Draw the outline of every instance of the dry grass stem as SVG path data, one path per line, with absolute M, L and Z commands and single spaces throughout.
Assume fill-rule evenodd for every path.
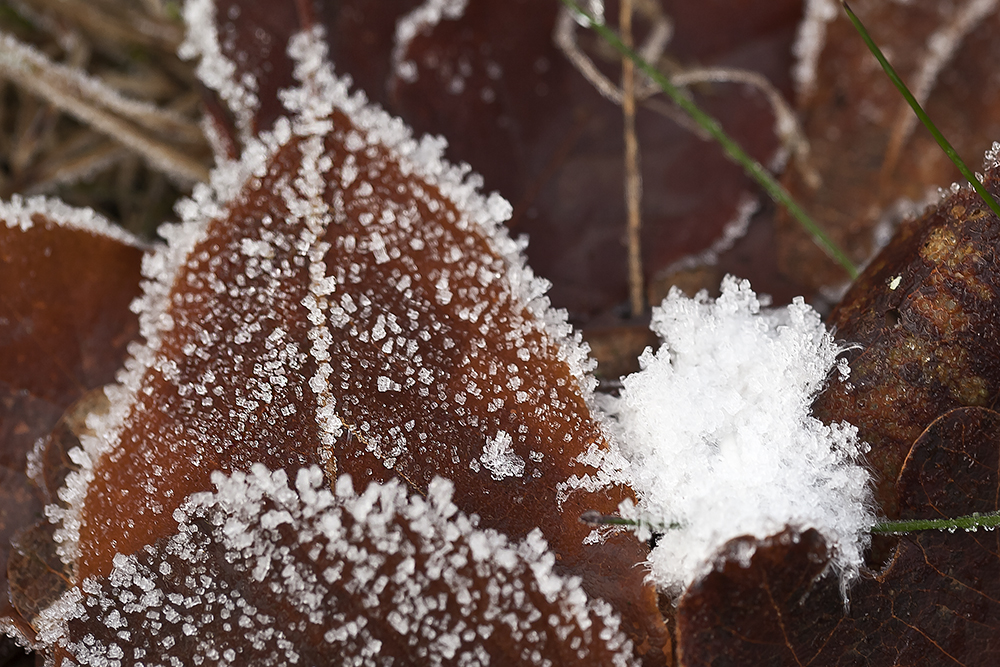
M 635 71 L 633 62 L 628 58 L 622 58 L 622 105 L 624 121 L 625 167 L 625 195 L 627 215 L 628 278 L 632 317 L 640 317 L 645 307 L 641 241 L 641 179 L 638 141 L 636 136 L 635 117 Z M 620 0 L 620 29 L 623 41 L 630 49 L 632 45 L 632 0 Z
M 207 179 L 208 171 L 203 163 L 171 145 L 178 140 L 197 141 L 201 132 L 188 121 L 172 113 L 163 111 L 147 103 L 128 100 L 102 82 L 79 71 L 55 64 L 35 49 L 20 42 L 11 35 L 0 33 L 0 75 L 44 99 L 57 108 L 73 116 L 83 123 L 115 139 L 140 154 L 152 165 L 180 181 L 199 182 Z M 171 134 L 172 141 L 156 138 L 150 131 Z

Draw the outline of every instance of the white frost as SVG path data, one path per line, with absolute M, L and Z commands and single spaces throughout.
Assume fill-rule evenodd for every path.
M 493 478 L 498 481 L 510 477 L 522 477 L 524 473 L 525 463 L 523 459 L 515 453 L 512 446 L 513 442 L 512 438 L 506 431 L 498 431 L 495 437 L 487 438 L 480 460 L 490 472 Z
M 409 12 L 397 21 L 393 54 L 393 66 L 395 75 L 404 81 L 411 83 L 417 80 L 417 65 L 406 57 L 411 43 L 419 33 L 429 33 L 442 19 L 457 20 L 463 15 L 468 0 L 425 0 L 425 2 Z
M 677 522 L 682 527 L 666 531 L 649 557 L 654 581 L 664 590 L 677 595 L 709 567 L 715 554 L 729 539 L 748 534 L 763 538 L 789 527 L 819 530 L 833 550 L 833 563 L 846 585 L 858 573 L 868 528 L 874 523 L 867 471 L 860 465 L 861 451 L 856 428 L 845 423 L 827 426 L 809 414 L 811 402 L 834 366 L 839 349 L 815 312 L 799 298 L 789 307 L 764 313 L 748 282 L 726 277 L 719 300 L 713 302 L 703 293 L 691 300 L 674 290 L 654 313 L 652 326 L 665 342 L 657 352 L 648 349 L 640 359 L 643 370 L 626 378 L 619 409 L 625 455 L 631 459 L 634 486 L 640 498 L 638 516 L 662 527 Z

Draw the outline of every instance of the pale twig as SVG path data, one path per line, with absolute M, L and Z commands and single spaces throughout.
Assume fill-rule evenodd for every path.
M 153 166 L 181 182 L 204 181 L 208 176 L 208 169 L 199 161 L 152 135 L 150 131 L 179 136 L 194 137 L 191 123 L 173 113 L 161 110 L 150 104 L 126 99 L 97 79 L 54 63 L 36 50 L 20 42 L 11 36 L 0 33 L 0 74 L 86 124 L 114 139 L 141 155 Z
M 644 281 L 641 250 L 641 180 L 638 142 L 636 137 L 635 114 L 635 78 L 634 65 L 628 57 L 622 57 L 622 105 L 624 120 L 625 168 L 625 195 L 627 215 L 628 276 L 631 309 L 633 317 L 640 317 L 645 308 L 644 289 Z M 632 48 L 632 0 L 621 0 L 619 21 L 622 38 L 626 46 Z
M 819 187 L 820 178 L 809 158 L 809 144 L 802 130 L 794 111 L 774 85 L 764 75 L 753 71 L 729 68 L 690 68 L 671 77 L 671 82 L 679 86 L 710 82 L 723 83 L 740 83 L 757 89 L 767 100 L 775 117 L 774 131 L 782 146 L 793 155 L 807 185 L 814 188 Z
M 758 89 L 765 97 L 775 117 L 775 133 L 781 143 L 782 148 L 795 157 L 794 164 L 799 170 L 808 186 L 815 188 L 820 185 L 820 178 L 809 158 L 809 145 L 793 110 L 780 93 L 767 78 L 757 72 L 732 68 L 687 68 L 668 76 L 671 83 L 682 88 L 699 83 L 716 82 L 741 83 Z M 570 10 L 564 7 L 557 21 L 554 37 L 555 42 L 571 62 L 602 95 L 619 106 L 623 104 L 623 91 L 611 82 L 579 47 L 575 35 L 576 22 Z M 643 75 L 634 95 L 644 106 L 671 119 L 703 139 L 709 139 L 708 134 L 684 113 L 650 98 L 664 91 L 649 77 Z M 666 16 L 653 16 L 654 24 L 645 43 L 638 51 L 641 59 L 649 63 L 656 63 L 661 59 L 672 31 L 672 26 Z
M 639 69 L 660 86 L 667 95 L 711 136 L 728 158 L 742 167 L 747 175 L 757 182 L 773 200 L 786 208 L 790 213 L 828 255 L 843 267 L 853 281 L 860 273 L 848 257 L 808 215 L 791 196 L 789 192 L 758 162 L 751 157 L 725 132 L 717 121 L 702 110 L 680 91 L 668 78 L 642 58 L 633 50 L 624 45 L 616 33 L 579 7 L 574 0 L 560 0 L 564 5 L 577 13 L 611 46 L 631 59 Z
M 183 37 L 183 27 L 175 22 L 155 19 L 128 3 L 118 3 L 113 7 L 104 7 L 92 0 L 32 0 L 35 9 L 41 9 L 57 16 L 63 22 L 77 27 L 89 35 L 97 44 L 110 44 L 118 48 L 122 45 L 134 45 L 157 48 L 166 53 L 175 53 Z

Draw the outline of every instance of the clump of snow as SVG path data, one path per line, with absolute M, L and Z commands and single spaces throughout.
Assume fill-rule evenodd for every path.
M 799 297 L 788 307 L 765 312 L 748 282 L 726 277 L 720 298 L 712 302 L 704 292 L 690 300 L 675 289 L 654 312 L 652 327 L 664 341 L 658 352 L 647 349 L 640 359 L 643 370 L 626 378 L 618 408 L 624 454 L 631 460 L 634 486 L 640 499 L 638 507 L 622 510 L 657 527 L 681 526 L 667 530 L 650 555 L 651 577 L 660 588 L 676 595 L 710 567 L 715 554 L 728 540 L 748 534 L 763 538 L 790 527 L 818 529 L 832 548 L 833 564 L 846 586 L 857 573 L 870 526 L 874 523 L 868 473 L 860 463 L 864 446 L 858 442 L 856 428 L 846 423 L 825 425 L 810 414 L 810 404 L 834 367 L 846 374 L 846 364 L 835 361 L 840 349 L 813 310 Z

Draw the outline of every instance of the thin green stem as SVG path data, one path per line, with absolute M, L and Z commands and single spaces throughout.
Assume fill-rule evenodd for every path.
M 1000 206 L 994 198 L 967 166 L 952 146 L 938 129 L 906 86 L 874 41 L 858 17 L 850 8 L 845 0 L 841 0 L 842 5 L 852 23 L 889 78 L 899 91 L 922 123 L 928 130 L 942 149 L 991 210 L 1000 218 Z
M 684 524 L 674 521 L 664 524 L 655 524 L 650 521 L 630 519 L 614 515 L 604 515 L 594 510 L 590 510 L 583 513 L 580 517 L 581 522 L 592 525 L 613 525 L 637 528 L 645 528 L 654 533 L 663 533 L 669 530 L 674 530 L 682 528 Z
M 928 530 L 947 530 L 953 532 L 957 530 L 974 531 L 980 528 L 990 529 L 1000 525 L 1000 512 L 983 514 L 979 513 L 954 518 L 930 519 L 893 520 L 876 523 L 868 531 L 874 534 L 904 534 Z M 595 511 L 587 511 L 579 519 L 585 523 L 595 525 L 614 525 L 638 528 L 645 528 L 655 533 L 662 533 L 684 527 L 682 523 L 674 521 L 664 524 L 655 523 L 645 520 L 629 519 L 614 515 L 605 515 Z
M 975 513 L 971 515 L 954 518 L 919 520 L 908 520 L 886 521 L 875 524 L 869 532 L 880 534 L 901 534 L 927 530 L 947 530 L 951 531 L 960 530 L 975 530 L 979 528 L 992 528 L 1000 525 L 1000 512 L 985 514 Z
M 746 173 L 762 187 L 775 202 L 785 207 L 828 255 L 843 267 L 852 280 L 857 278 L 858 270 L 847 256 L 805 212 L 795 201 L 790 194 L 762 165 L 747 154 L 736 141 L 729 137 L 714 118 L 703 111 L 689 99 L 665 76 L 644 60 L 632 49 L 627 47 L 614 31 L 595 19 L 572 0 L 560 0 L 570 10 L 585 18 L 593 30 L 621 54 L 629 59 L 667 94 L 675 104 L 685 112 L 717 142 L 729 158 L 743 168 Z

